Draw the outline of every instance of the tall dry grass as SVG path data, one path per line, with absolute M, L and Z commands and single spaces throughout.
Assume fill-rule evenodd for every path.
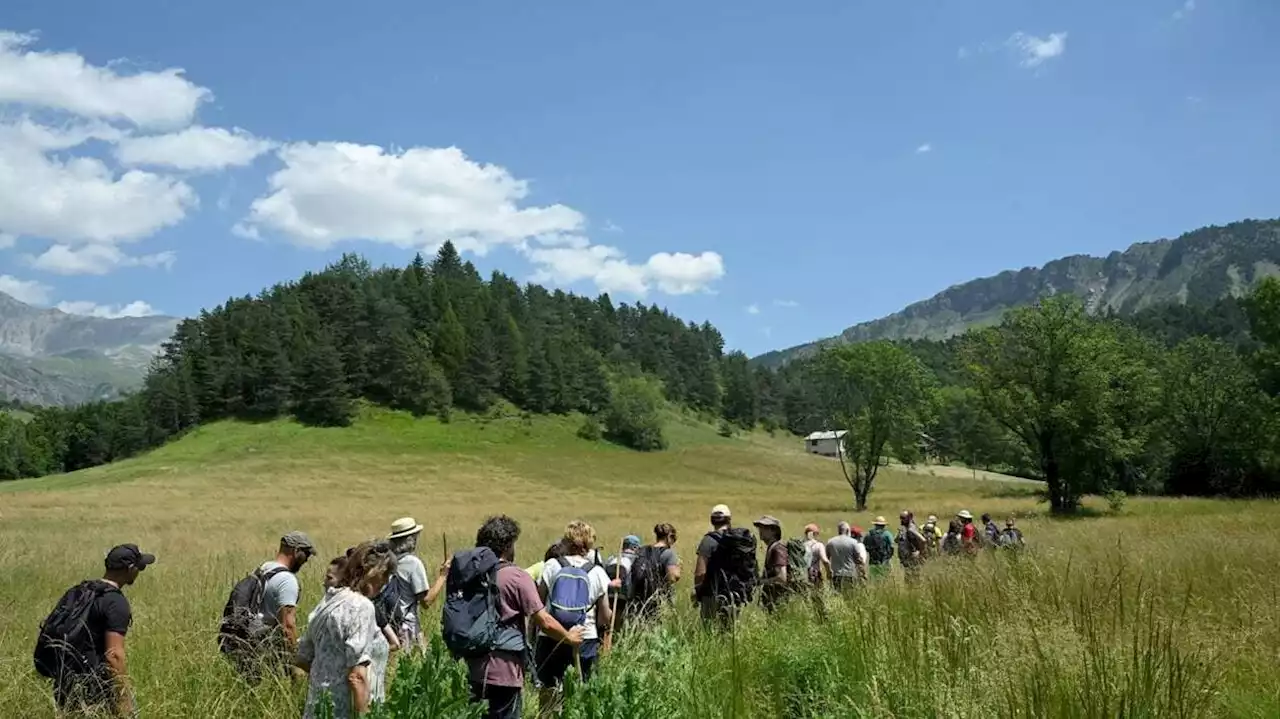
M 920 586 L 906 586 L 900 575 L 847 601 L 832 602 L 825 622 L 800 605 L 771 620 L 752 610 L 731 637 L 703 632 L 683 595 L 676 616 L 659 630 L 625 642 L 602 666 L 600 678 L 568 699 L 570 717 L 943 716 L 1280 716 L 1280 531 L 1280 507 L 1271 502 L 1135 499 L 1117 516 L 1090 502 L 1081 520 L 1050 521 L 1025 484 L 886 472 L 872 496 L 871 512 L 854 516 L 837 466 L 799 453 L 799 443 L 758 435 L 730 440 L 693 421 L 671 423 L 672 451 L 645 455 L 578 440 L 574 418 L 438 422 L 373 411 L 350 430 L 316 430 L 287 423 L 214 425 L 144 458 L 69 476 L 0 486 L 0 716 L 52 717 L 49 687 L 30 670 L 30 654 L 38 623 L 65 587 L 100 571 L 102 552 L 118 542 L 135 541 L 161 559 L 128 591 L 136 619 L 128 639 L 130 668 L 145 717 L 289 717 L 300 712 L 302 689 L 283 681 L 249 690 L 217 654 L 214 638 L 219 613 L 231 583 L 271 555 L 279 535 L 292 528 L 310 532 L 322 555 L 302 572 L 304 615 L 319 597 L 324 560 L 408 513 L 428 525 L 420 552 L 430 567 L 449 548 L 468 544 L 483 517 L 502 510 L 524 525 L 519 558 L 530 564 L 571 518 L 594 523 L 605 543 L 669 520 L 683 531 L 678 549 L 691 576 L 693 551 L 710 505 L 726 501 L 740 518 L 774 513 L 793 535 L 804 522 L 817 521 L 830 531 L 839 518 L 867 526 L 873 514 L 893 515 L 902 508 L 947 516 L 962 508 L 1018 516 L 1031 546 L 1016 562 L 999 556 L 930 565 Z

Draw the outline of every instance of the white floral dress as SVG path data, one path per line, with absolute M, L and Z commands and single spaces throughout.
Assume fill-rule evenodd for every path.
M 310 664 L 308 697 L 303 715 L 304 719 L 314 719 L 326 691 L 332 697 L 335 719 L 349 719 L 355 716 L 347 678 L 351 669 L 362 664 L 368 665 L 368 678 L 372 703 L 385 699 L 385 675 L 389 654 L 389 647 L 376 623 L 374 606 L 368 598 L 348 588 L 334 588 L 327 591 L 323 601 L 310 613 L 306 631 L 299 645 L 299 657 Z

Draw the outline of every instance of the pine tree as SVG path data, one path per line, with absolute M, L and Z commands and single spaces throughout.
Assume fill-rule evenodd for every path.
M 467 355 L 467 334 L 451 303 L 446 303 L 444 308 L 433 345 L 436 360 L 450 383 L 456 385 L 465 366 Z
M 327 334 L 322 333 L 315 337 L 298 375 L 298 393 L 293 412 L 295 417 L 304 424 L 315 426 L 349 426 L 354 416 L 355 407 L 348 393 L 348 388 L 344 377 L 342 357 Z

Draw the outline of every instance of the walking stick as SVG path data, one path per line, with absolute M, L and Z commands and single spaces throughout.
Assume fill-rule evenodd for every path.
M 612 634 L 616 624 L 618 600 L 622 590 L 620 585 L 613 598 L 609 629 L 610 647 L 612 642 Z M 617 564 L 615 568 L 615 581 L 620 581 L 620 572 L 622 564 L 621 558 L 625 545 L 625 538 L 620 544 Z

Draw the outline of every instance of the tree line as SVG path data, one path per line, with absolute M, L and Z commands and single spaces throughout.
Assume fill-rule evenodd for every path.
M 1054 510 L 1072 512 L 1083 494 L 1106 491 L 1245 496 L 1280 490 L 1276 398 L 1280 391 L 1280 281 L 1266 280 L 1246 299 L 1226 298 L 1208 306 L 1160 306 L 1123 317 L 1088 315 L 1080 301 L 1060 296 L 1008 313 L 1000 324 L 945 341 L 874 342 L 833 347 L 775 369 L 754 365 L 742 352 L 726 352 L 720 331 L 708 323 L 687 323 L 657 306 L 614 304 L 607 294 L 592 298 L 517 282 L 497 271 L 486 280 L 447 242 L 429 263 L 419 255 L 405 267 L 373 267 L 356 255 L 252 297 L 239 297 L 182 322 L 151 365 L 142 388 L 124 399 L 66 408 L 28 408 L 28 422 L 0 412 L 0 479 L 39 476 L 100 465 L 156 447 L 202 424 L 228 418 L 262 421 L 289 415 L 308 425 L 341 426 L 351 423 L 359 400 L 447 420 L 455 409 L 481 413 L 502 401 L 534 414 L 583 413 L 583 435 L 648 450 L 663 448 L 661 409 L 667 402 L 720 421 L 722 434 L 757 427 L 802 435 L 822 429 L 847 429 L 844 467 L 857 504 L 864 507 L 883 460 L 954 462 L 1043 479 Z

